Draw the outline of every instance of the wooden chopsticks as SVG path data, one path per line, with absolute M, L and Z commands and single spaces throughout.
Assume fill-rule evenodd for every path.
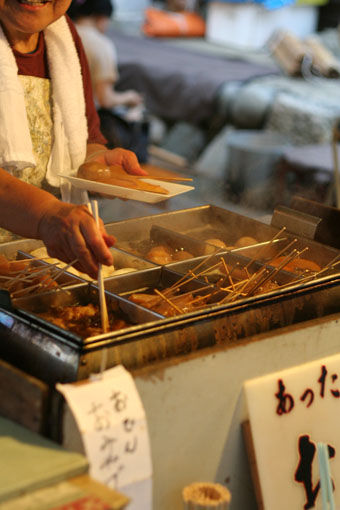
M 98 273 L 98 278 L 99 300 L 101 317 L 101 321 L 102 327 L 104 333 L 108 332 L 109 328 L 109 324 L 107 308 L 106 299 L 105 300 L 104 282 L 102 268 L 102 264 L 99 264 Z M 92 203 L 88 203 L 89 210 L 94 217 L 96 222 L 99 229 L 99 222 L 98 203 L 95 199 Z

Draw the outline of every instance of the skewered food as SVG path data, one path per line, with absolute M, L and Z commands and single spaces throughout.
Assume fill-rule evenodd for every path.
M 98 306 L 91 303 L 84 306 L 75 306 L 55 307 L 50 312 L 38 313 L 37 315 L 45 320 L 54 324 L 64 329 L 75 333 L 84 338 L 102 334 L 101 320 L 100 311 Z M 109 331 L 114 331 L 128 326 L 128 323 L 124 320 L 118 317 L 111 311 L 109 314 Z
M 162 194 L 169 194 L 168 190 L 160 186 L 148 183 L 136 176 L 126 173 L 122 167 L 118 165 L 107 165 L 93 161 L 85 163 L 79 167 L 77 175 L 80 178 L 104 183 L 117 186 Z
M 129 300 L 139 305 L 152 310 L 157 313 L 166 317 L 172 317 L 183 313 L 184 314 L 202 307 L 208 298 L 208 296 L 194 296 L 192 292 L 168 296 L 166 290 L 162 293 L 156 290 L 152 293 L 134 293 L 129 296 Z
M 14 275 L 23 270 L 30 264 L 27 260 L 9 260 L 5 257 L 2 255 L 0 255 L 0 274 L 6 276 Z
M 37 266 L 33 264 L 33 260 L 9 260 L 0 254 L 0 287 L 8 291 L 13 296 L 18 297 L 25 294 L 37 293 L 59 287 L 57 283 L 53 278 L 50 269 L 44 266 Z
M 303 258 L 296 258 L 288 262 L 283 268 L 286 271 L 297 273 L 302 273 L 307 271 L 317 272 L 321 270 L 320 266 L 316 263 L 310 260 Z M 276 267 L 280 266 L 283 262 L 286 257 L 285 256 L 281 256 L 271 260 L 270 265 Z

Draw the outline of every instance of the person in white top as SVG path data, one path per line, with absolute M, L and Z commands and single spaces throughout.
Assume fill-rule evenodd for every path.
M 115 90 L 115 85 L 119 77 L 117 67 L 117 56 L 114 44 L 105 34 L 108 28 L 113 11 L 113 7 L 110 0 L 74 0 L 68 12 L 69 15 L 76 25 L 77 30 L 81 38 L 89 64 L 95 100 L 99 108 L 114 108 L 120 106 L 134 107 L 143 103 L 143 96 L 134 90 L 119 91 Z
M 108 142 L 109 147 L 119 146 L 131 150 L 136 153 L 138 160 L 142 163 L 147 162 L 148 124 L 145 115 L 145 108 L 143 96 L 135 90 L 115 90 L 119 78 L 116 49 L 114 43 L 106 34 L 113 11 L 111 0 L 74 0 L 69 8 L 68 14 L 74 22 L 83 44 L 89 65 L 95 102 L 101 123 L 101 130 Z

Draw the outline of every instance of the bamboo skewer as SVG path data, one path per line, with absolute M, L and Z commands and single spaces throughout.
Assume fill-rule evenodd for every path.
M 21 289 L 14 291 L 10 291 L 14 286 L 19 283 L 29 283 L 35 281 L 38 277 L 47 273 L 51 273 L 51 267 L 45 267 L 37 271 L 32 271 L 32 266 L 28 266 L 28 267 L 16 274 L 16 276 L 9 279 L 11 279 L 10 283 L 7 287 L 7 289 L 13 296 L 21 292 L 26 291 L 23 293 L 28 294 L 32 290 L 39 287 L 44 287 L 48 288 L 49 284 L 54 280 L 52 278 L 49 280 L 36 283 L 32 285 L 28 285 Z M 29 272 L 26 271 L 29 270 Z
M 226 272 L 228 280 L 231 285 L 233 289 L 235 288 L 234 283 L 231 277 L 229 269 L 223 257 L 221 257 L 221 260 Z
M 59 266 L 57 265 L 56 269 L 58 269 L 57 273 L 52 278 L 53 281 L 55 281 L 61 277 L 69 268 L 70 267 L 74 265 L 78 260 L 79 259 L 76 259 L 74 260 L 65 266 L 61 268 L 57 267 Z
M 213 257 L 217 255 L 219 252 L 223 251 L 222 247 L 215 252 L 208 256 L 208 258 L 204 259 L 196 266 L 191 270 L 193 272 L 200 268 L 203 265 Z M 187 275 L 186 274 L 182 276 L 179 281 L 172 285 L 168 290 L 175 288 L 176 288 L 186 279 Z
M 303 275 L 298 275 L 294 280 L 286 284 L 281 285 L 280 288 L 285 288 L 297 283 L 303 283 L 317 278 L 324 272 L 331 268 L 336 266 L 340 264 L 340 261 L 336 262 L 331 265 L 330 264 L 316 273 L 310 273 L 309 275 L 305 275 L 305 273 L 301 274 Z
M 157 289 L 154 289 L 154 291 L 158 296 L 164 300 L 173 308 L 178 312 L 181 314 L 183 314 L 183 310 L 181 309 L 169 299 L 162 293 Z
M 297 239 L 293 239 L 270 260 L 263 265 L 260 269 L 252 274 L 249 273 L 248 269 L 255 258 L 241 268 L 245 273 L 247 277 L 239 281 L 234 282 L 232 275 L 236 268 L 240 268 L 240 264 L 238 261 L 231 269 L 222 256 L 218 262 L 211 265 L 198 272 L 197 270 L 210 259 L 216 256 L 216 252 L 212 254 L 207 258 L 203 260 L 192 269 L 189 269 L 177 282 L 161 292 L 154 288 L 154 292 L 159 299 L 154 302 L 157 303 L 162 299 L 180 314 L 185 312 L 177 305 L 176 301 L 186 296 L 197 294 L 198 292 L 205 291 L 210 287 L 214 290 L 206 294 L 195 297 L 186 303 L 187 307 L 203 302 L 202 306 L 206 305 L 208 300 L 222 292 L 227 294 L 221 299 L 211 304 L 220 305 L 224 303 L 233 302 L 239 297 L 251 297 L 262 286 L 269 280 L 274 277 L 291 262 L 300 256 L 310 248 L 306 247 L 301 250 L 293 249 L 287 254 L 283 258 L 280 264 L 276 267 L 270 264 L 283 253 L 290 249 L 297 241 Z M 340 255 L 333 259 L 324 268 L 317 272 L 313 271 L 308 275 L 304 274 L 298 275 L 286 284 L 280 285 L 276 284 L 276 288 L 267 290 L 269 291 L 292 286 L 297 283 L 315 279 L 316 277 L 339 264 L 340 266 Z M 173 295 L 183 286 L 200 277 L 209 285 L 180 294 Z M 210 283 L 207 275 L 217 268 L 222 268 L 225 275 L 216 283 Z M 282 229 L 268 244 L 275 242 L 284 229 Z M 223 285 L 224 282 L 230 284 L 225 287 Z
M 256 256 L 252 258 L 246 266 L 247 270 L 249 268 L 254 261 L 258 260 L 261 254 L 264 250 L 264 248 L 268 248 L 269 247 L 275 242 L 283 241 L 285 239 L 279 239 L 279 237 L 286 229 L 286 227 L 283 227 L 278 233 L 274 235 L 272 239 L 268 242 L 262 243 L 258 243 L 258 245 L 262 245 L 262 246 Z M 252 248 L 256 248 L 255 244 Z

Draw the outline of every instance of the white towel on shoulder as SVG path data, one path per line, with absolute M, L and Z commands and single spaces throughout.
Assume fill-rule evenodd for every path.
M 77 52 L 72 35 L 64 15 L 45 29 L 44 33 L 47 50 L 47 56 L 52 86 L 54 137 L 52 150 L 46 176 L 49 183 L 55 186 L 59 186 L 59 173 L 69 173 L 71 169 L 76 169 L 85 159 L 88 134 L 84 94 L 81 68 Z M 35 166 L 35 162 L 26 111 L 23 88 L 18 77 L 18 70 L 15 58 L 2 28 L 0 26 L 0 166 L 10 169 L 14 167 L 19 170 Z

